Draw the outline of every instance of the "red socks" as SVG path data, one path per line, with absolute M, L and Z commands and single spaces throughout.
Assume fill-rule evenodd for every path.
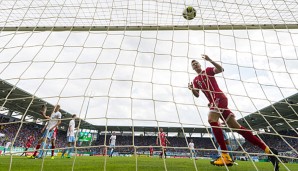
M 254 145 L 257 146 L 262 149 L 265 150 L 267 146 L 257 137 L 253 135 L 251 131 L 246 129 L 245 127 L 241 126 L 240 129 L 242 130 L 236 131 L 240 134 L 248 141 Z M 220 146 L 221 150 L 227 150 L 227 148 L 224 139 L 223 133 L 221 128 L 215 128 L 220 126 L 218 122 L 211 122 L 210 125 L 216 127 L 212 127 L 212 130 L 215 137 L 217 141 Z
M 220 126 L 218 122 L 211 122 L 210 125 L 212 126 L 216 126 L 211 128 L 213 129 L 212 130 L 214 135 L 216 139 L 216 140 L 220 146 L 221 150 L 227 150 L 227 147 L 225 143 L 223 133 L 221 128 L 216 128 Z
M 51 155 L 52 156 L 54 156 L 54 152 L 55 146 L 52 146 Z
M 36 149 L 33 155 L 34 156 L 36 156 L 37 152 L 37 151 L 40 147 L 42 145 L 38 144 L 36 147 Z
M 240 129 L 242 130 L 236 131 L 240 134 L 248 141 L 254 145 L 259 147 L 260 148 L 264 150 L 266 149 L 266 145 L 257 137 L 253 135 L 251 131 L 246 129 L 245 127 L 241 126 Z

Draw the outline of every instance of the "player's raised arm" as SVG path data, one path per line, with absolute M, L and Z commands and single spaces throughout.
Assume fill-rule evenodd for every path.
M 42 116 L 46 119 L 50 119 L 50 116 L 44 115 Z
M 214 73 L 217 74 L 223 72 L 224 70 L 222 66 L 215 62 L 207 55 L 203 54 L 202 57 L 204 59 L 207 61 L 208 61 L 212 64 L 213 64 L 215 68 L 214 69 Z
M 198 98 L 199 96 L 199 90 L 194 88 L 192 81 L 191 83 L 188 83 L 188 87 L 190 91 L 191 90 L 194 96 Z
M 48 124 L 48 122 L 46 122 L 46 123 L 42 129 L 41 132 L 42 134 L 46 128 Z
M 51 117 L 46 115 L 47 108 L 45 104 L 41 106 L 41 108 L 40 112 L 45 119 L 51 119 L 49 118 Z
M 168 142 L 166 143 L 170 145 L 171 144 L 167 138 L 165 136 L 165 140 Z

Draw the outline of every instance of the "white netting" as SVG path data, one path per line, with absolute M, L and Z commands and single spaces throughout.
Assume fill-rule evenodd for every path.
M 116 0 L 112 1 L 72 0 L 58 1 L 54 0 L 44 1 L 1 1 L 1 9 L 3 15 L 1 17 L 1 25 L 6 27 L 25 26 L 33 27 L 38 26 L 128 26 L 145 26 L 174 25 L 184 25 L 188 23 L 181 15 L 183 10 L 186 6 L 193 6 L 197 11 L 197 18 L 191 22 L 191 25 L 228 25 L 273 24 L 297 24 L 297 5 L 295 1 L 261 1 L 257 0 L 249 1 L 244 0 L 238 1 L 181 1 L 177 0 L 173 1 L 126 1 Z
M 122 149 L 135 153 L 142 151 L 147 152 L 149 145 L 155 145 L 149 137 L 144 143 L 140 135 L 156 138 L 157 128 L 161 127 L 175 130 L 169 136 L 179 135 L 183 138 L 172 138 L 172 154 L 188 154 L 189 131 L 195 138 L 195 144 L 198 148 L 198 155 L 203 156 L 216 151 L 210 138 L 199 139 L 198 131 L 209 132 L 207 100 L 203 97 L 195 100 L 186 85 L 196 76 L 190 65 L 191 60 L 196 59 L 205 67 L 213 65 L 201 59 L 201 54 L 207 54 L 215 61 L 221 64 L 225 69 L 224 73 L 216 77 L 221 89 L 228 95 L 230 108 L 242 124 L 255 131 L 263 131 L 255 133 L 266 143 L 271 143 L 283 151 L 282 155 L 289 158 L 279 158 L 291 161 L 297 160 L 297 115 L 298 57 L 297 53 L 298 39 L 297 20 L 298 10 L 296 1 L 178 1 L 121 1 L 64 0 L 32 1 L 24 0 L 20 1 L 0 1 L 0 9 L 2 13 L 0 20 L 0 78 L 13 86 L 2 86 L 1 101 L 2 109 L 1 116 L 3 125 L 12 130 L 13 145 L 19 146 L 23 132 L 28 129 L 26 124 L 37 119 L 36 115 L 30 113 L 29 108 L 39 106 L 33 102 L 35 96 L 51 104 L 60 104 L 63 110 L 69 114 L 76 113 L 85 122 L 80 125 L 80 129 L 98 129 L 93 134 L 99 138 L 92 143 L 77 146 L 76 150 L 101 148 L 97 153 L 102 153 L 102 149 L 108 145 L 110 131 L 117 131 L 118 135 L 127 133 L 130 138 L 123 138 L 123 143 L 119 143 Z M 245 143 L 235 134 L 233 150 L 249 152 L 249 158 L 264 153 Z M 187 6 L 193 6 L 197 11 L 197 17 L 190 22 L 182 17 L 182 11 Z M 8 104 L 23 97 L 25 103 L 18 103 L 16 108 Z M 19 87 L 33 96 L 24 96 L 18 90 Z M 142 165 L 135 157 L 136 170 Z M 202 167 L 206 170 L 213 170 L 213 165 Z M 163 160 L 164 170 L 168 169 L 167 161 Z M 252 169 L 258 170 L 260 166 L 252 164 Z M 104 163 L 104 170 L 108 169 L 106 157 Z M 201 170 L 193 161 L 193 169 Z M 60 144 L 56 147 L 65 148 L 65 144 Z M 68 120 L 65 120 L 63 129 L 67 126 Z M 1 133 L 10 134 L 4 128 Z M 261 110 L 271 105 L 272 109 Z M 290 170 L 285 164 L 280 167 Z M 289 100 L 279 101 L 290 96 Z M 115 130 L 107 129 L 113 125 Z M 257 113 L 248 117 L 253 112 Z M 32 99 L 29 103 L 26 99 Z M 8 122 L 3 118 L 9 118 Z M 241 156 L 245 154 L 235 153 Z M 284 104 L 279 106 L 275 103 Z

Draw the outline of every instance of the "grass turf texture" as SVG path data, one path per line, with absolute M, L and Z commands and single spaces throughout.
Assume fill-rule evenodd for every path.
M 75 159 L 74 170 L 77 171 L 100 171 L 104 170 L 105 157 L 91 156 L 93 157 L 84 157 L 80 156 Z M 136 157 L 115 157 L 111 158 L 107 157 L 106 160 L 106 171 L 131 171 L 136 170 Z M 40 171 L 42 164 L 42 159 L 28 159 L 24 157 L 13 156 L 12 165 L 12 171 Z M 48 157 L 44 159 L 43 171 L 68 171 L 72 170 L 74 158 L 69 159 L 57 157 L 53 160 Z M 164 171 L 164 160 L 158 158 L 138 157 L 137 160 L 137 170 L 142 171 Z M 194 160 L 173 158 L 174 159 L 166 159 L 165 161 L 168 171 L 195 171 Z M 196 165 L 198 170 L 203 171 L 221 171 L 228 170 L 224 167 L 219 167 L 210 165 L 209 160 L 198 159 L 200 160 L 195 160 Z M 240 165 L 229 167 L 229 171 L 251 171 L 256 170 L 253 165 L 251 161 L 236 161 Z M 0 171 L 5 171 L 9 170 L 10 156 L 0 156 Z M 273 166 L 268 162 L 255 162 L 256 165 L 259 171 L 273 171 Z M 285 164 L 291 171 L 298 171 L 298 164 Z M 280 167 L 280 171 L 287 171 L 282 164 Z

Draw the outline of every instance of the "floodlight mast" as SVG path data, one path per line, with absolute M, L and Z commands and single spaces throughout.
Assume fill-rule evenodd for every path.
M 4 27 L 0 28 L 1 31 L 142 31 L 165 30 L 242 30 L 265 29 L 298 29 L 298 24 L 266 24 L 260 25 L 256 24 L 252 24 L 250 25 L 178 25 L 170 26 L 172 25 L 156 26 L 56 26 L 52 27 L 48 26 L 29 27 L 31 26 L 26 27 L 20 26 L 22 27 Z

